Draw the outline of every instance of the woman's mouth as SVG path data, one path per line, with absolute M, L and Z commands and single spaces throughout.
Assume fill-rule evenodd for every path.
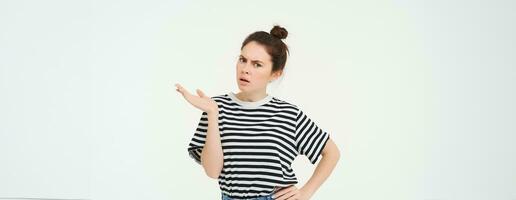
M 244 78 L 240 78 L 239 80 L 239 84 L 241 84 L 246 85 L 250 83 L 250 81 L 249 80 Z

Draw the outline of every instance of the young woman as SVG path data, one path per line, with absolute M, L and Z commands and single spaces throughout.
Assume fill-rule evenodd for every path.
M 210 177 L 218 180 L 223 200 L 238 199 L 247 199 L 264 200 L 268 199 L 285 200 L 305 200 L 311 197 L 332 172 L 340 156 L 339 150 L 330 137 L 328 133 L 319 128 L 298 106 L 267 94 L 266 89 L 268 84 L 281 76 L 286 63 L 288 50 L 282 39 L 286 38 L 288 33 L 285 28 L 275 25 L 270 32 L 258 31 L 251 34 L 242 43 L 241 50 L 236 67 L 236 79 L 240 92 L 236 93 L 231 92 L 217 96 L 209 97 L 197 88 L 197 96 L 190 93 L 180 85 L 176 84 L 177 90 L 189 103 L 203 111 L 195 133 L 188 147 L 189 155 L 204 168 L 205 173 Z M 299 188 L 295 185 L 298 181 L 290 165 L 298 155 L 305 155 L 313 165 L 322 157 L 313 174 L 306 184 Z

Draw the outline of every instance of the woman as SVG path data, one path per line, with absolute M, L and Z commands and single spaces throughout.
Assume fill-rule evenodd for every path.
M 339 150 L 330 138 L 328 133 L 319 128 L 298 106 L 272 96 L 266 93 L 267 85 L 281 76 L 286 62 L 288 50 L 282 39 L 286 38 L 288 33 L 285 28 L 275 25 L 270 32 L 258 31 L 251 34 L 242 42 L 241 51 L 236 67 L 236 79 L 240 92 L 236 94 L 232 92 L 208 98 L 200 89 L 196 91 L 198 96 L 191 94 L 180 85 L 176 84 L 177 90 L 189 103 L 203 111 L 196 131 L 188 147 L 189 155 L 204 168 L 205 173 L 210 177 L 218 180 L 223 200 L 238 199 L 249 199 L 304 200 L 309 199 L 332 172 L 340 156 Z M 302 188 L 295 186 L 298 182 L 295 174 L 291 167 L 291 163 L 299 155 L 306 155 L 313 165 L 322 157 L 312 176 Z

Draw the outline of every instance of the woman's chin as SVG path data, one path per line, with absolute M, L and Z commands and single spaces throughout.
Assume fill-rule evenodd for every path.
M 245 90 L 249 90 L 249 88 L 250 90 L 249 85 L 237 84 L 238 88 L 243 91 Z
M 238 86 L 239 90 L 243 92 L 246 92 L 248 89 L 244 87 Z

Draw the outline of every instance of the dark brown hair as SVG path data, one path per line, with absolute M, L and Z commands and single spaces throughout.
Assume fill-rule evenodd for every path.
M 281 40 L 286 38 L 288 34 L 287 30 L 279 25 L 275 25 L 270 31 L 270 33 L 263 31 L 257 31 L 251 34 L 242 42 L 241 51 L 245 45 L 252 41 L 254 41 L 264 46 L 267 52 L 271 57 L 273 65 L 271 73 L 278 71 L 283 70 L 285 66 L 287 58 L 287 53 L 289 56 L 288 46 Z

